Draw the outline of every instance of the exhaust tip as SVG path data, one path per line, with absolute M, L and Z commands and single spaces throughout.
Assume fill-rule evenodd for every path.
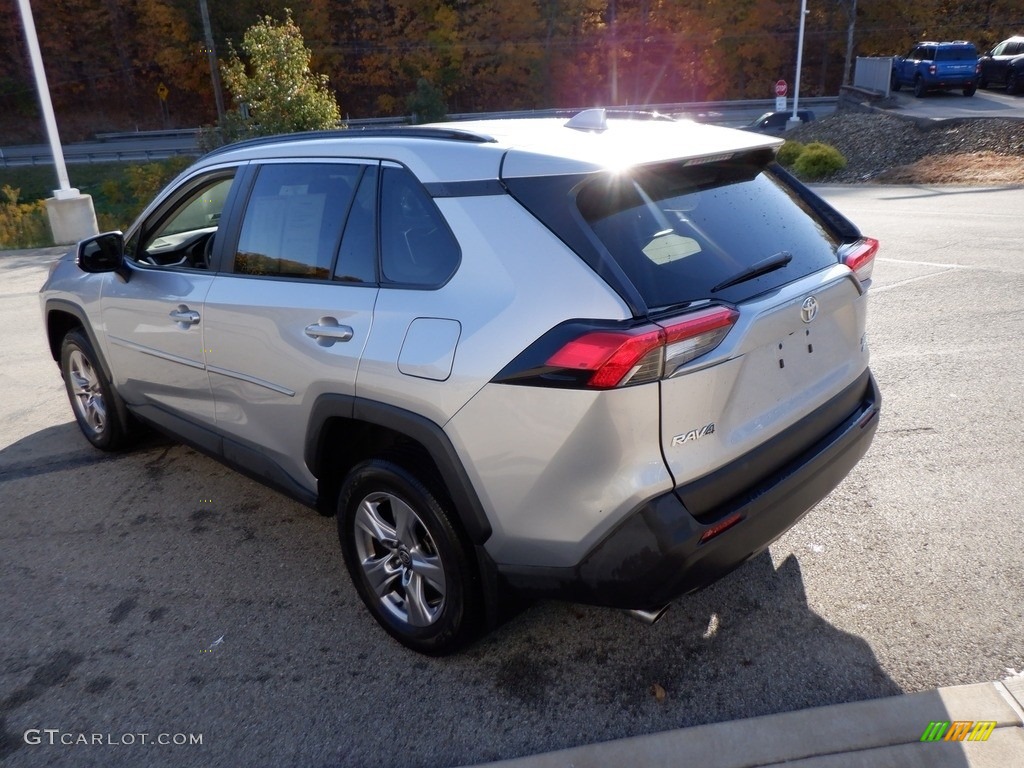
M 652 625 L 658 622 L 670 608 L 670 604 L 666 604 L 660 608 L 653 610 L 631 609 L 624 611 L 629 615 L 635 619 L 647 625 Z

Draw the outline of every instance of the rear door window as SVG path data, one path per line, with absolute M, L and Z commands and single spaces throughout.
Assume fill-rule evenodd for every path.
M 364 165 L 290 163 L 286 164 L 267 164 L 260 169 L 243 218 L 233 270 L 236 274 L 311 279 L 330 279 L 343 229 Z

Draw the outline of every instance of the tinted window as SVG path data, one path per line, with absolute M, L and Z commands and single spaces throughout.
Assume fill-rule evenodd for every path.
M 421 286 L 437 286 L 447 281 L 458 265 L 460 258 L 460 249 L 442 216 L 425 190 L 410 172 L 401 168 L 384 167 L 382 171 L 380 203 L 380 248 L 383 279 L 388 282 Z
M 377 254 L 376 221 L 378 166 L 368 166 L 364 171 L 352 206 L 349 213 L 334 274 L 336 280 L 357 283 L 375 283 L 377 279 L 376 268 Z
M 936 60 L 947 61 L 966 61 L 978 59 L 976 49 L 972 46 L 958 46 L 956 47 L 947 47 L 938 49 L 936 57 Z
M 810 213 L 792 191 L 754 164 L 718 163 L 688 167 L 675 163 L 642 169 L 629 174 L 602 174 L 580 186 L 576 200 L 579 212 L 651 308 L 710 298 L 739 300 L 835 263 L 836 241 Z M 793 257 L 787 266 L 728 289 L 711 290 L 754 264 L 784 252 Z
M 268 164 L 260 169 L 244 214 L 234 266 L 234 273 L 317 279 L 329 279 L 340 241 L 342 229 L 364 166 L 335 164 Z

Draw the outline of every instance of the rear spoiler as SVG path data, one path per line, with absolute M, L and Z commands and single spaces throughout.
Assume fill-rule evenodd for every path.
M 768 166 L 771 173 L 795 192 L 805 204 L 815 212 L 832 233 L 840 240 L 844 242 L 859 240 L 863 236 L 858 227 L 810 189 L 796 177 L 777 162 Z

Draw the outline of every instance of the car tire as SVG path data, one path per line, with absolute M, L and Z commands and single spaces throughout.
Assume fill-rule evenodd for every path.
M 1006 93 L 1012 95 L 1018 93 L 1019 89 L 1019 80 L 1017 72 L 1011 69 L 1007 72 L 1006 81 Z
M 964 97 L 972 97 L 976 92 L 977 87 L 974 85 L 964 87 L 963 92 Z
M 479 574 L 470 544 L 462 534 L 437 481 L 412 470 L 414 456 L 386 456 L 359 463 L 349 473 L 338 497 L 338 531 L 345 562 L 355 588 L 375 620 L 400 643 L 420 653 L 436 656 L 454 653 L 476 637 L 483 624 L 484 610 Z
M 99 364 L 99 359 L 88 336 L 81 330 L 75 329 L 66 334 L 61 345 L 60 363 L 62 376 L 75 418 L 83 434 L 96 448 L 109 451 L 121 450 L 130 442 L 130 425 L 124 420 L 115 391 Z
M 918 98 L 924 98 L 927 92 L 923 79 L 919 74 L 914 81 L 914 96 Z

